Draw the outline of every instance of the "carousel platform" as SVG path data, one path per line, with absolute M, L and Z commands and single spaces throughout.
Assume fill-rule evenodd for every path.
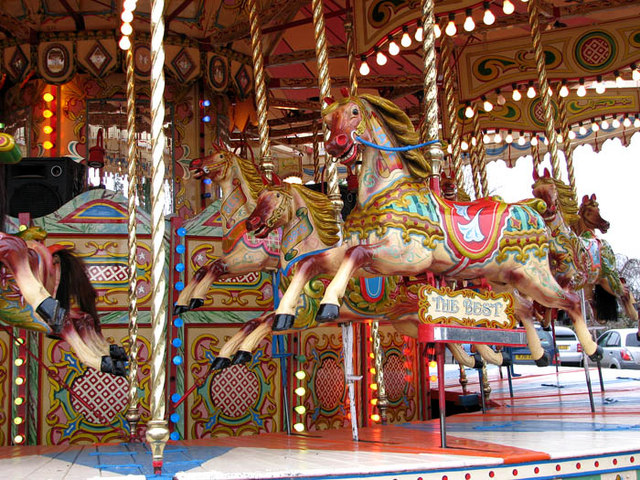
M 457 414 L 447 418 L 447 448 L 441 448 L 439 420 L 361 428 L 359 443 L 352 442 L 350 429 L 311 432 L 301 435 L 271 434 L 170 443 L 166 448 L 163 475 L 153 476 L 150 453 L 145 444 L 94 445 L 65 447 L 5 447 L 0 449 L 0 478 L 39 480 L 41 479 L 72 480 L 109 477 L 134 479 L 163 478 L 184 480 L 282 478 L 309 479 L 459 480 L 492 479 L 555 479 L 574 478 L 588 480 L 640 479 L 640 371 L 622 370 L 603 370 L 605 392 L 600 391 L 597 369 L 591 369 L 595 414 L 591 411 L 584 370 L 579 368 L 560 367 L 558 375 L 554 367 L 540 368 L 517 365 L 513 382 L 514 398 L 510 398 L 507 378 L 499 379 L 498 368 L 488 369 L 492 388 L 490 408 L 485 414 L 478 412 Z M 447 374 L 447 391 L 458 389 L 456 372 L 452 368 Z M 477 380 L 469 385 L 470 390 L 478 390 Z

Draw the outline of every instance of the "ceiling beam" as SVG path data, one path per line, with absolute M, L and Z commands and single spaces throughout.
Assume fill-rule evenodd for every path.
M 85 30 L 85 26 L 84 17 L 76 11 L 72 9 L 67 0 L 59 0 L 62 5 L 69 14 L 73 19 L 75 24 L 76 31 L 81 32 Z
M 320 112 L 321 108 L 321 104 L 317 101 L 292 100 L 280 98 L 270 98 L 268 102 L 269 108 L 275 108 L 295 110 L 308 110 Z
M 316 58 L 316 53 L 315 49 L 308 49 L 284 54 L 274 55 L 267 58 L 265 62 L 268 67 L 283 66 L 307 62 Z M 332 59 L 337 58 L 343 58 L 347 57 L 346 47 L 341 45 L 342 46 L 329 46 L 327 50 L 328 52 L 328 58 Z
M 423 85 L 423 79 L 422 75 L 407 75 L 401 76 L 391 75 L 381 76 L 371 76 L 360 78 L 357 85 L 362 88 L 399 87 L 414 87 Z M 306 89 L 317 88 L 317 80 L 314 78 L 271 78 L 269 82 L 268 88 L 273 89 Z M 349 77 L 332 77 L 331 82 L 334 87 L 349 86 Z
M 168 29 L 171 22 L 172 21 L 194 1 L 195 0 L 184 0 L 181 4 L 176 7 L 165 19 L 166 28 Z

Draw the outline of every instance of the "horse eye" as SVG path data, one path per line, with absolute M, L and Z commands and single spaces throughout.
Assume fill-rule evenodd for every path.
M 280 194 L 278 192 L 276 195 L 276 198 L 280 198 Z
M 357 108 L 353 108 L 352 113 L 353 115 L 357 115 L 359 114 L 359 110 Z

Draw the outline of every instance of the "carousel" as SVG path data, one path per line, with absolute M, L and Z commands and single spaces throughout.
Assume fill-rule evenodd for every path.
M 615 254 L 601 236 L 610 227 L 594 193 L 579 198 L 572 152 L 580 144 L 597 150 L 610 138 L 627 144 L 640 127 L 640 1 L 632 0 L 144 0 L 104 1 L 4 0 L 0 6 L 0 254 L 0 467 L 7 478 L 67 480 L 104 477 L 202 479 L 270 478 L 341 479 L 640 479 L 638 371 L 602 370 L 593 328 L 622 316 L 639 326 L 636 299 L 616 269 Z M 532 161 L 531 187 L 509 204 L 491 190 L 487 164 Z M 554 324 L 566 320 L 576 333 L 582 357 L 577 367 L 559 366 Z M 540 331 L 552 332 L 551 346 L 542 343 Z

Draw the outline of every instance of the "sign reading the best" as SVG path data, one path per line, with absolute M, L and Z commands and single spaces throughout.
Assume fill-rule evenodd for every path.
M 467 326 L 480 326 L 490 328 L 515 328 L 517 324 L 513 307 L 513 299 L 509 294 L 503 293 L 498 294 L 491 291 L 480 293 L 468 289 L 454 290 L 447 287 L 439 289 L 427 285 L 421 287 L 419 295 L 419 318 L 422 323 L 431 324 L 449 324 Z

